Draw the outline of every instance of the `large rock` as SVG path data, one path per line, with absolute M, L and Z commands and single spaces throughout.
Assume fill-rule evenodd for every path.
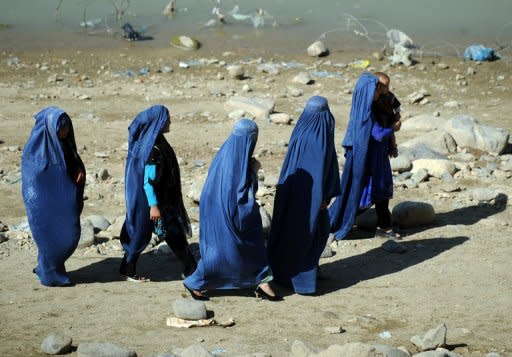
M 429 175 L 435 177 L 440 178 L 447 174 L 452 175 L 456 172 L 456 168 L 455 164 L 448 160 L 444 159 L 419 159 L 414 161 L 413 162 L 413 167 L 411 171 L 413 174 L 419 170 L 426 169 Z
M 175 316 L 182 319 L 191 320 L 199 320 L 207 318 L 207 311 L 204 302 L 191 299 L 175 299 L 172 304 L 173 311 Z
M 187 195 L 190 199 L 192 199 L 195 203 L 199 203 L 202 190 L 204 185 L 205 179 L 205 177 L 200 177 L 193 183 Z
M 480 124 L 474 119 L 465 115 L 458 115 L 449 120 L 445 123 L 444 128 L 455 140 L 459 147 L 469 147 L 487 152 L 498 153 L 502 153 L 507 146 L 509 138 L 509 134 L 508 130 L 501 128 L 497 128 Z
M 292 345 L 291 351 L 291 355 L 294 357 L 307 357 L 312 355 L 320 351 L 320 348 L 314 346 L 308 343 L 299 340 L 295 340 Z
M 392 212 L 392 216 L 393 222 L 403 228 L 414 227 L 423 225 L 428 224 L 434 221 L 435 217 L 435 212 L 433 207 L 431 204 L 424 202 L 419 202 L 405 201 L 398 204 L 393 208 Z
M 250 98 L 248 97 L 234 96 L 227 101 L 224 105 L 225 110 L 228 112 L 241 109 L 247 112 L 252 114 L 256 119 L 263 120 L 268 120 L 270 114 L 273 110 L 275 106 L 274 100 L 266 98 L 258 98 L 254 97 Z
M 211 357 L 215 355 L 210 352 L 203 346 L 199 344 L 195 344 L 190 346 L 181 352 L 180 355 L 182 357 Z
M 420 159 L 447 159 L 446 155 L 442 154 L 423 144 L 418 144 L 413 147 L 405 147 L 399 144 L 399 153 L 404 156 L 408 158 L 412 161 Z
M 78 244 L 78 248 L 85 248 L 90 246 L 94 244 L 95 240 L 94 227 L 92 223 L 88 220 L 86 219 L 81 221 L 81 232 L 80 239 Z
M 78 357 L 138 357 L 135 351 L 128 350 L 118 346 L 111 343 L 102 343 L 93 342 L 89 343 L 81 343 L 78 345 L 77 354 Z
M 407 156 L 403 155 L 399 155 L 398 157 L 390 159 L 390 163 L 392 171 L 395 171 L 401 173 L 409 171 L 412 167 L 412 163 L 410 159 Z
M 100 215 L 91 215 L 86 218 L 86 219 L 90 221 L 94 228 L 95 232 L 104 231 L 102 230 L 107 230 L 108 228 L 111 224 L 106 218 Z
M 430 330 L 423 336 L 414 336 L 409 340 L 422 351 L 433 350 L 439 347 L 442 347 L 446 345 L 446 339 L 447 329 L 446 325 L 443 323 L 435 328 Z
M 400 136 L 404 132 L 411 132 L 416 134 L 424 134 L 425 132 L 437 130 L 445 125 L 446 121 L 445 120 L 435 116 L 434 114 L 422 114 L 402 121 L 402 125 L 399 134 Z
M 353 343 L 348 343 L 344 345 L 333 345 L 329 346 L 326 350 L 320 352 L 314 355 L 316 357 L 335 357 L 339 356 L 348 357 L 384 357 L 378 352 L 377 352 L 376 348 L 370 345 L 357 342 Z
M 380 344 L 376 344 L 372 346 L 375 347 L 376 351 L 382 354 L 382 356 L 389 357 L 409 357 L 408 353 L 400 349 Z
M 51 334 L 41 343 L 41 351 L 46 354 L 56 355 L 59 354 L 65 354 L 71 352 L 72 346 L 72 338 L 66 335 Z
M 419 145 L 423 145 L 427 147 L 433 151 L 444 154 L 449 154 L 455 152 L 457 148 L 457 144 L 453 138 L 448 132 L 444 131 L 440 131 L 436 130 L 431 132 L 425 133 L 415 138 L 402 143 L 400 147 L 411 148 L 415 147 Z
M 122 228 L 125 220 L 125 216 L 124 215 L 122 216 L 118 216 L 108 228 L 107 231 L 111 233 L 115 239 L 120 237 Z

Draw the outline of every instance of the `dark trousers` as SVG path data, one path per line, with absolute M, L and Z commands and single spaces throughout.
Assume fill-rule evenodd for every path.
M 389 199 L 385 200 L 381 201 L 375 202 L 375 206 L 377 218 L 377 227 L 385 229 L 391 228 L 392 224 L 391 211 L 390 213 L 389 206 Z

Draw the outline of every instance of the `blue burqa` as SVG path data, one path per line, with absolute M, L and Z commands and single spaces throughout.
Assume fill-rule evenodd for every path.
M 359 208 L 363 189 L 368 184 L 367 167 L 367 159 L 369 143 L 372 130 L 373 121 L 372 114 L 372 105 L 378 81 L 377 77 L 369 73 L 363 73 L 357 82 L 353 94 L 349 123 L 342 145 L 345 150 L 345 157 L 346 159 L 341 179 L 341 190 L 339 195 L 329 209 L 329 216 L 331 229 L 336 239 L 343 239 L 348 233 L 354 224 L 357 212 Z
M 74 151 L 77 166 L 85 173 L 84 165 L 76 152 L 76 147 L 73 128 L 68 116 L 62 109 L 55 107 L 49 107 L 36 114 L 34 127 L 24 148 L 22 158 L 22 193 L 28 219 L 32 234 L 38 249 L 38 261 L 35 272 L 44 286 L 63 286 L 71 283 L 66 271 L 64 263 L 72 254 L 76 248 L 80 238 L 80 216 L 83 206 L 83 197 L 84 185 L 78 185 L 68 173 L 64 149 L 58 137 L 59 122 L 66 121 L 70 129 L 66 140 L 70 149 Z
M 126 215 L 121 242 L 123 246 L 127 263 L 136 263 L 139 256 L 150 241 L 153 227 L 149 212 L 150 208 L 143 188 L 144 182 L 144 166 L 148 160 L 156 140 L 158 136 L 162 131 L 169 120 L 169 113 L 166 107 L 159 105 L 155 105 L 138 114 L 129 126 L 128 153 L 125 171 L 125 189 Z
M 200 248 L 201 258 L 194 273 L 183 282 L 189 289 L 198 290 L 233 289 L 254 288 L 270 274 L 263 238 L 262 223 L 258 204 L 255 197 L 257 189 L 257 178 L 252 168 L 251 159 L 258 135 L 257 125 L 250 119 L 242 119 L 235 124 L 231 134 L 213 159 L 200 198 Z
M 303 294 L 311 294 L 316 292 L 317 267 L 329 233 L 329 224 L 326 210 L 321 210 L 322 204 L 328 204 L 332 198 L 339 194 L 339 179 L 338 164 L 334 144 L 334 131 L 335 121 L 329 109 L 327 100 L 323 97 L 316 96 L 309 99 L 292 133 L 285 159 L 283 163 L 275 197 L 273 216 L 268 248 L 270 264 L 275 280 L 286 286 L 292 286 L 295 292 Z

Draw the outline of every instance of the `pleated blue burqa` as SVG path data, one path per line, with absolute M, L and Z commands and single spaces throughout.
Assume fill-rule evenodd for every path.
M 144 189 L 144 168 L 158 136 L 162 131 L 170 117 L 167 108 L 161 105 L 155 105 L 138 114 L 129 126 L 128 153 L 125 170 L 125 190 L 126 216 L 121 235 L 121 242 L 125 252 L 126 263 L 136 263 L 139 256 L 146 247 L 151 238 L 153 226 L 149 213 L 150 209 Z
M 85 168 L 76 151 L 76 146 L 72 124 L 68 116 L 62 109 L 55 107 L 48 107 L 35 115 L 35 124 L 23 151 L 21 167 L 22 177 L 22 194 L 30 227 L 38 250 L 38 260 L 35 272 L 44 286 L 63 286 L 71 284 L 64 265 L 65 261 L 70 257 L 76 248 L 80 238 L 80 217 L 83 207 L 83 198 L 84 186 L 77 184 L 69 174 L 67 166 L 73 164 L 85 174 Z M 75 163 L 66 162 L 64 147 L 58 137 L 59 122 L 66 121 L 69 126 L 69 132 L 66 139 L 66 144 L 74 157 Z
M 339 194 L 340 185 L 337 158 L 334 145 L 334 132 L 335 122 L 325 97 L 316 96 L 309 99 L 292 133 L 285 159 L 283 163 L 275 197 L 274 208 L 268 248 L 270 265 L 276 281 L 284 285 L 292 287 L 295 292 L 302 294 L 311 294 L 316 292 L 317 269 L 320 257 L 328 238 L 329 226 L 327 211 L 321 208 L 322 204 L 328 204 L 332 198 Z
M 364 187 L 368 184 L 367 167 L 367 158 L 370 138 L 372 131 L 373 120 L 372 107 L 377 86 L 378 78 L 370 73 L 363 73 L 357 81 L 353 94 L 349 122 L 345 136 L 342 143 L 345 153 L 346 159 L 341 179 L 341 186 L 340 195 L 336 199 L 329 209 L 329 215 L 331 230 L 335 238 L 339 240 L 344 238 L 348 233 L 354 224 L 357 212 L 360 206 L 361 197 Z
M 217 153 L 212 162 L 200 198 L 200 248 L 201 258 L 194 273 L 183 282 L 191 290 L 241 289 L 257 287 L 270 273 L 264 244 L 261 218 L 256 200 L 257 177 L 252 168 L 251 159 L 258 135 L 257 125 L 250 119 L 242 119 L 235 124 L 231 134 Z

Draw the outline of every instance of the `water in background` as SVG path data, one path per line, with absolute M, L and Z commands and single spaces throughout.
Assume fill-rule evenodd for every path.
M 155 47 L 169 46 L 170 39 L 177 35 L 187 35 L 198 39 L 206 50 L 232 50 L 240 48 L 269 53 L 303 53 L 308 46 L 317 39 L 321 38 L 331 50 L 370 49 L 381 49 L 387 42 L 385 34 L 388 29 L 399 29 L 411 37 L 415 43 L 427 52 L 459 56 L 467 45 L 482 44 L 507 51 L 512 47 L 512 0 L 290 0 L 187 0 L 176 0 L 176 14 L 171 18 L 163 16 L 162 11 L 167 4 L 168 0 L 0 0 L 0 24 L 8 24 L 8 28 L 0 27 L 0 49 L 9 50 L 39 48 L 70 48 L 117 47 L 126 46 L 121 27 L 127 21 L 146 35 L 154 37 L 151 41 L 140 42 L 140 46 Z M 216 5 L 226 17 L 226 24 L 215 23 L 216 16 L 211 11 Z M 238 20 L 228 14 L 238 5 Z

